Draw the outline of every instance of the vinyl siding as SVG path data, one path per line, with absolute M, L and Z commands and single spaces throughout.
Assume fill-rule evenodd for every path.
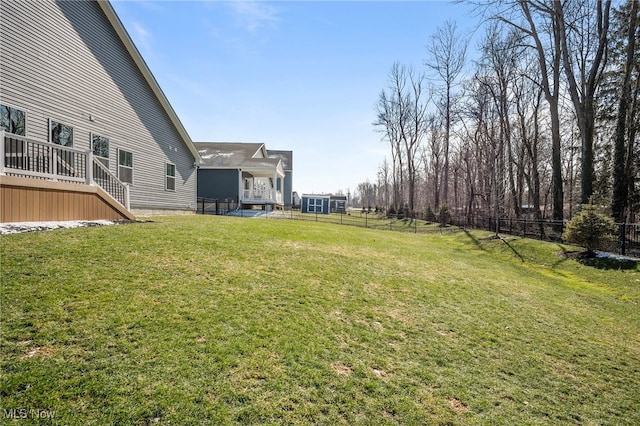
M 293 194 L 292 186 L 293 188 L 292 181 L 293 177 L 291 171 L 285 171 L 284 185 L 283 188 L 284 205 L 290 207 L 292 204 L 292 192 Z
M 196 188 L 196 173 L 194 158 L 169 117 L 97 3 L 92 1 L 19 1 L 1 0 L 0 8 L 0 102 L 27 111 L 27 136 L 42 141 L 48 141 L 48 118 L 74 127 L 74 148 L 86 150 L 90 149 L 90 132 L 109 138 L 110 170 L 117 174 L 117 148 L 134 153 L 134 179 L 131 188 L 131 209 L 153 209 L 190 210 L 195 208 Z M 165 191 L 165 165 L 168 162 L 176 165 L 176 191 Z

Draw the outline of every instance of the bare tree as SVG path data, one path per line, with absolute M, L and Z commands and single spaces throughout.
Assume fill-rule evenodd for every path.
M 449 177 L 449 157 L 451 130 L 452 125 L 453 91 L 455 85 L 465 63 L 467 44 L 457 29 L 457 24 L 453 21 L 446 21 L 444 25 L 437 28 L 436 32 L 431 36 L 431 41 L 427 48 L 429 56 L 425 63 L 427 67 L 434 71 L 444 86 L 441 95 L 441 103 L 445 129 L 443 153 L 444 157 L 442 188 L 442 198 L 444 203 L 448 203 Z
M 514 27 L 528 37 L 532 43 L 531 47 L 536 54 L 540 72 L 538 80 L 548 105 L 551 128 L 552 152 L 552 177 L 553 219 L 562 221 L 564 202 L 561 151 L 559 103 L 561 91 L 561 73 L 562 47 L 561 32 L 559 28 L 558 16 L 553 9 L 553 5 L 537 0 L 515 0 L 509 3 L 511 14 L 499 14 L 498 19 Z M 545 44 L 546 36 L 550 42 Z
M 594 172 L 594 157 L 593 148 L 595 121 L 595 95 L 606 60 L 605 53 L 609 28 L 609 20 L 611 0 L 593 0 L 589 1 L 581 0 L 552 2 L 553 9 L 548 12 L 553 15 L 556 25 L 554 29 L 558 34 L 562 50 L 563 66 L 570 96 L 574 106 L 582 143 L 581 168 L 581 203 L 587 203 L 593 192 Z
M 628 202 L 630 190 L 633 185 L 631 171 L 633 162 L 634 144 L 634 136 L 628 138 L 628 149 L 625 149 L 625 140 L 627 136 L 628 109 L 633 109 L 633 102 L 637 104 L 638 82 L 640 78 L 636 79 L 635 101 L 631 96 L 632 91 L 631 78 L 635 61 L 635 52 L 636 30 L 638 23 L 638 1 L 632 1 L 627 32 L 628 36 L 627 41 L 626 56 L 623 81 L 621 86 L 617 117 L 615 136 L 613 177 L 614 181 L 613 186 L 612 214 L 616 220 L 623 221 L 625 208 Z
M 391 68 L 387 89 L 381 93 L 376 109 L 378 118 L 374 125 L 383 127 L 386 138 L 392 146 L 392 155 L 397 163 L 401 189 L 404 175 L 403 164 L 407 167 L 407 198 L 401 197 L 402 205 L 406 201 L 410 210 L 414 210 L 415 188 L 417 177 L 416 161 L 419 145 L 425 133 L 425 117 L 428 101 L 426 91 L 424 90 L 423 77 L 417 74 L 411 69 L 397 63 Z M 395 201 L 396 207 L 400 207 L 398 197 Z

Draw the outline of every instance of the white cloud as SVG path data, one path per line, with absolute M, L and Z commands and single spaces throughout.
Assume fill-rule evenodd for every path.
M 229 3 L 228 3 L 235 16 L 236 22 L 239 25 L 249 32 L 253 32 L 256 30 L 267 27 L 273 27 L 278 21 L 277 11 L 275 7 L 264 2 L 253 0 L 235 0 Z
M 131 26 L 132 33 L 131 35 L 134 40 L 136 45 L 141 48 L 148 52 L 151 50 L 152 35 L 143 25 L 136 21 L 134 21 Z

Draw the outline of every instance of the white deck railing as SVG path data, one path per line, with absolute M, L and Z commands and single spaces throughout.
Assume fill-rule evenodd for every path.
M 282 192 L 272 189 L 268 190 L 243 190 L 243 197 L 242 201 L 244 202 L 283 203 L 283 196 Z
M 58 145 L 40 142 L 26 137 L 0 131 L 0 175 L 27 177 L 27 178 L 76 183 L 91 185 L 98 185 L 129 211 L 129 187 L 121 181 L 98 161 L 94 157 L 91 151 L 83 151 Z

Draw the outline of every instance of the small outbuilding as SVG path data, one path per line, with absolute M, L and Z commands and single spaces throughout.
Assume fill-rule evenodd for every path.
M 346 195 L 330 195 L 330 213 L 339 213 L 343 214 L 346 213 L 347 197 Z
M 330 214 L 330 207 L 329 209 L 330 202 L 330 195 L 304 194 L 303 193 L 301 201 L 301 213 Z

